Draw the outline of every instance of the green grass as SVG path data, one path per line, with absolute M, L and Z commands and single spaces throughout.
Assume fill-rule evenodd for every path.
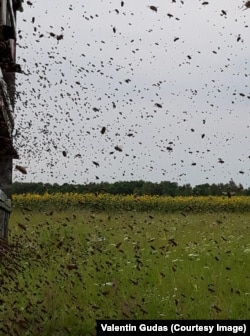
M 158 212 L 145 213 L 133 211 L 102 212 L 86 210 L 44 212 L 15 209 L 11 217 L 9 241 L 12 245 L 1 259 L 0 272 L 0 331 L 7 335 L 95 335 L 95 319 L 250 319 L 250 291 L 249 287 L 250 273 L 250 214 L 219 213 L 189 214 L 169 214 Z

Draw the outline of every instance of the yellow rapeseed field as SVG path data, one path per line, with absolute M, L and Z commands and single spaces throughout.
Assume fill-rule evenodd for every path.
M 235 196 L 230 198 L 222 196 L 180 196 L 176 197 L 164 196 L 153 196 L 145 195 L 141 196 L 129 195 L 115 195 L 104 193 L 95 194 L 91 193 L 82 194 L 76 193 L 58 193 L 52 194 L 46 193 L 42 195 L 27 193 L 28 194 L 13 195 L 13 206 L 18 207 L 23 206 L 35 208 L 49 208 L 54 207 L 58 209 L 65 209 L 69 207 L 80 207 L 87 208 L 91 207 L 104 210 L 127 210 L 150 211 L 154 210 L 157 211 L 176 212 L 174 211 L 191 212 L 217 211 L 236 212 L 245 212 L 250 210 L 250 197 L 244 196 Z

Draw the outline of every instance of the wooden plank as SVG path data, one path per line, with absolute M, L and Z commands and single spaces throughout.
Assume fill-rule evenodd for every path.
M 11 203 L 10 199 L 8 199 L 5 193 L 1 190 L 0 191 L 0 245 L 2 240 L 7 240 L 8 230 L 8 222 L 11 210 Z
M 12 157 L 0 156 L 0 186 L 1 190 L 5 193 L 7 197 L 11 199 L 12 189 Z
M 14 30 L 15 34 L 15 40 L 16 38 L 16 26 L 15 17 L 12 4 L 12 0 L 7 0 L 7 6 L 9 14 L 9 18 L 10 22 L 9 21 L 9 26 L 12 26 Z
M 7 13 L 7 0 L 1 0 L 0 3 L 0 24 L 1 26 L 6 25 Z
M 1 116 L 3 120 L 6 124 L 6 126 L 8 130 L 9 137 L 11 138 L 13 129 L 14 127 L 14 120 L 12 114 L 12 108 L 8 92 L 7 85 L 2 77 L 0 77 L 0 110 Z M 0 75 L 1 76 L 1 72 Z

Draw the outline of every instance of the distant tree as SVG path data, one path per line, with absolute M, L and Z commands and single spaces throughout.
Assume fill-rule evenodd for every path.
M 219 185 L 214 183 L 211 185 L 210 186 L 210 195 L 214 196 L 218 196 L 221 195 L 221 191 Z
M 229 187 L 228 188 L 233 191 L 237 189 L 237 184 L 232 180 L 234 179 L 231 179 L 228 184 L 229 184 Z
M 133 184 L 133 194 L 135 195 L 139 195 L 137 196 L 141 195 L 141 191 L 144 181 L 142 180 L 138 180 L 140 181 L 134 181 Z
M 196 185 L 193 189 L 193 194 L 199 196 L 208 196 L 210 193 L 210 185 L 208 183 L 204 184 Z
M 142 195 L 153 195 L 157 194 L 155 192 L 155 184 L 152 182 L 144 182 L 142 186 L 141 191 Z
M 31 193 L 43 194 L 46 192 L 53 193 L 60 192 L 64 193 L 68 192 L 87 193 L 104 193 L 130 195 L 132 194 L 137 195 L 163 195 L 175 197 L 176 196 L 183 196 L 198 195 L 203 196 L 212 195 L 214 196 L 219 195 L 223 195 L 228 192 L 239 195 L 250 195 L 250 188 L 244 189 L 242 184 L 237 185 L 232 179 L 227 184 L 218 183 L 220 184 L 210 184 L 208 183 L 197 185 L 193 187 L 189 184 L 179 186 L 176 182 L 164 181 L 157 183 L 142 180 L 136 181 L 118 181 L 113 183 L 105 182 L 97 183 L 93 182 L 79 185 L 64 183 L 62 186 L 56 183 L 52 184 L 46 183 L 47 184 L 40 183 L 33 183 L 14 182 L 12 186 L 14 194 Z
M 182 186 L 181 185 L 178 189 L 178 196 L 191 196 L 193 194 L 193 190 L 192 186 L 188 183 L 189 184 L 186 184 Z
M 161 195 L 171 196 L 173 197 L 178 195 L 178 191 L 179 187 L 177 183 L 175 182 L 163 181 L 160 183 Z

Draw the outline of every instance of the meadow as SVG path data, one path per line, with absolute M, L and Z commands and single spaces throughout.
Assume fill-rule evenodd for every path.
M 250 214 L 248 210 L 250 202 L 248 197 L 221 198 L 179 197 L 175 198 L 142 196 L 140 197 L 128 196 L 61 194 L 53 195 L 18 195 L 13 198 L 13 211 L 10 222 L 9 245 L 0 249 L 0 332 L 4 335 L 77 335 L 95 335 L 95 319 L 250 319 Z

